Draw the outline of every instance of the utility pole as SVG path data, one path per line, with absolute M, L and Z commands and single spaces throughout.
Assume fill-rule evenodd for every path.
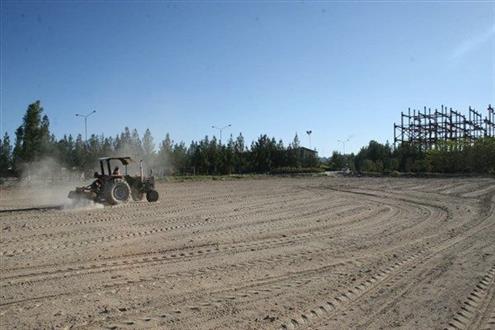
M 215 129 L 219 130 L 220 140 L 220 146 L 222 143 L 222 133 L 224 129 L 232 126 L 233 125 L 229 124 L 223 127 L 211 126 L 214 130 Z
M 82 117 L 84 118 L 85 132 L 85 142 L 87 142 L 87 118 L 97 112 L 94 109 L 93 111 L 89 113 L 84 115 L 85 114 L 75 114 L 76 117 Z
M 309 149 L 311 149 L 311 138 L 312 130 L 307 130 L 309 131 L 306 131 L 307 136 L 308 134 L 309 144 Z

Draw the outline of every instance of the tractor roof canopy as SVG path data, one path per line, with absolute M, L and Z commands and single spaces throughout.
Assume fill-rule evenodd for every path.
M 102 161 L 119 160 L 123 165 L 127 165 L 130 163 L 135 161 L 130 157 L 102 157 L 97 160 Z

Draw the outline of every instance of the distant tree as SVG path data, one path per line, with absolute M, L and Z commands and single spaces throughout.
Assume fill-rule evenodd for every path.
M 49 127 L 50 123 L 47 115 L 43 115 L 39 130 L 40 148 L 40 155 L 45 156 L 49 156 L 53 155 L 54 151 L 54 137 L 50 133 Z
M 210 175 L 214 174 L 215 165 L 214 160 L 214 147 L 216 144 L 216 140 L 214 137 L 215 141 L 213 143 L 207 135 L 205 137 L 194 146 L 193 145 L 194 151 L 192 161 L 192 165 L 195 169 L 197 174 Z
M 49 133 L 48 130 L 48 124 L 47 117 L 46 117 L 42 127 L 41 117 L 43 109 L 39 100 L 29 105 L 23 119 L 23 123 L 18 130 L 19 134 L 17 136 L 19 141 L 18 150 L 16 150 L 16 157 L 24 162 L 31 162 L 40 158 L 43 148 L 43 143 L 46 143 L 46 138 Z
M 21 126 L 16 129 L 15 136 L 15 144 L 14 146 L 12 158 L 14 170 L 15 172 L 19 172 L 21 169 L 23 161 L 23 153 L 22 146 L 24 135 L 24 130 L 22 126 Z
M 154 163 L 155 158 L 156 154 L 155 153 L 155 146 L 153 138 L 151 133 L 149 129 L 146 129 L 146 130 L 143 136 L 142 147 L 143 155 L 143 159 L 146 165 L 151 167 Z
M 271 150 L 272 166 L 274 168 L 280 168 L 286 166 L 287 162 L 287 153 L 282 140 L 279 140 L 277 143 L 275 139 L 276 138 L 272 138 L 270 145 Z
M 213 136 L 209 143 L 205 143 L 206 151 L 207 169 L 208 167 L 207 173 L 209 174 L 216 175 L 221 174 L 222 164 L 221 165 L 222 157 L 222 147 L 219 142 L 215 136 Z
M 159 172 L 163 175 L 168 175 L 172 173 L 172 162 L 173 142 L 170 137 L 169 133 L 166 133 L 165 139 L 160 143 L 157 158 L 157 167 L 159 168 Z
M 119 150 L 122 145 L 121 139 L 120 135 L 117 134 L 115 137 L 115 140 L 114 138 L 112 148 L 117 154 L 117 150 Z
M 199 146 L 197 142 L 193 141 L 192 141 L 188 149 L 187 150 L 187 157 L 189 161 L 189 163 L 194 172 L 194 173 L 199 174 L 198 163 L 199 163 L 200 155 Z
M 415 163 L 421 160 L 424 160 L 426 155 L 418 146 L 410 143 L 402 143 L 395 149 L 393 153 L 393 157 L 395 158 L 398 165 L 398 170 L 402 172 L 410 172 L 416 169 Z
M 395 170 L 391 168 L 392 163 L 392 149 L 388 143 L 384 145 L 372 140 L 369 142 L 368 146 L 362 147 L 358 154 L 356 156 L 354 160 L 355 167 L 358 171 L 373 172 L 381 172 Z
M 266 134 L 262 134 L 264 135 L 260 135 L 258 139 L 252 143 L 251 148 L 251 154 L 253 170 L 256 172 L 263 173 L 269 172 L 272 168 L 272 153 L 274 149 L 273 142 Z
M 234 171 L 237 173 L 244 173 L 248 171 L 248 166 L 247 159 L 248 157 L 245 145 L 244 137 L 243 136 L 240 132 L 234 143 L 233 148 L 234 149 L 233 153 L 234 153 L 233 157 Z
M 297 133 L 296 133 L 292 142 L 292 147 L 295 149 L 300 147 L 300 141 Z
M 341 170 L 346 167 L 347 163 L 346 156 L 336 151 L 334 151 L 331 156 L 329 162 L 329 166 L 331 170 Z
M 116 137 L 115 142 L 114 149 L 116 154 L 121 156 L 130 155 L 134 155 L 133 152 L 133 145 L 131 136 L 131 132 L 129 128 L 130 127 L 125 127 L 123 132 L 121 132 L 119 136 Z
M 301 160 L 300 143 L 297 132 L 292 142 L 288 147 L 287 150 L 287 166 L 297 168 L 302 166 Z
M 70 141 L 68 136 L 64 134 L 63 138 L 58 141 L 55 146 L 55 150 L 54 154 L 56 159 L 60 160 L 61 162 L 69 167 L 72 167 L 72 158 L 71 160 L 73 145 L 72 136 L 70 136 Z
M 188 166 L 187 148 L 184 142 L 181 142 L 174 145 L 172 153 L 172 166 L 174 170 L 174 173 L 183 174 L 183 173 Z
M 151 131 L 148 129 L 147 128 L 143 136 L 143 149 L 145 154 L 151 155 L 155 151 L 155 147 L 154 140 L 152 136 Z
M 102 152 L 101 156 L 107 156 L 115 153 L 114 151 L 114 147 L 113 147 L 115 143 L 113 138 L 111 137 L 107 137 L 103 139 L 102 144 Z
M 94 134 L 93 133 L 85 144 L 84 157 L 85 169 L 89 170 L 89 167 L 93 167 L 99 157 L 103 156 L 102 151 L 102 144 L 103 136 L 100 137 Z
M 12 148 L 10 142 L 10 138 L 7 132 L 6 131 L 2 139 L 0 139 L 0 176 L 5 176 L 10 174 L 10 170 L 12 165 Z
M 303 167 L 308 168 L 314 168 L 319 166 L 319 160 L 317 157 L 316 153 L 305 153 L 305 155 L 303 159 L 301 161 Z
M 130 154 L 132 156 L 136 158 L 137 159 L 142 159 L 144 154 L 143 149 L 142 142 L 138 133 L 137 129 L 133 129 L 131 137 Z
M 472 146 L 469 151 L 469 153 L 466 158 L 469 163 L 469 167 L 473 172 L 480 173 L 487 173 L 495 175 L 495 137 L 485 137 L 485 138 L 477 140 Z
M 78 134 L 75 141 L 74 145 L 73 156 L 72 158 L 74 162 L 74 167 L 79 168 L 77 169 L 83 170 L 85 169 L 88 163 L 87 158 L 85 144 L 82 138 L 82 134 Z
M 223 149 L 222 162 L 223 164 L 222 169 L 222 173 L 227 174 L 231 174 L 236 171 L 235 170 L 235 143 L 231 134 L 226 145 Z
M 131 144 L 131 135 L 129 127 L 125 127 L 123 132 L 121 134 L 121 140 L 122 146 L 127 146 Z

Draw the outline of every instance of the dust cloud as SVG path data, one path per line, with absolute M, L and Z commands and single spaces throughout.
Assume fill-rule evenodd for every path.
M 87 179 L 82 172 L 69 169 L 53 158 L 45 158 L 39 161 L 23 165 L 17 189 L 13 193 L 15 198 L 23 201 L 34 207 L 39 207 L 58 206 L 62 209 L 86 209 L 101 208 L 104 206 L 89 200 L 81 200 L 75 201 L 68 198 L 68 193 L 76 187 L 90 184 L 93 179 Z

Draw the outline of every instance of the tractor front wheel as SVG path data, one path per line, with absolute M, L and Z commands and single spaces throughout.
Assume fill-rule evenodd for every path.
M 157 191 L 155 190 L 151 190 L 146 193 L 146 198 L 148 202 L 155 202 L 159 199 L 159 195 Z

